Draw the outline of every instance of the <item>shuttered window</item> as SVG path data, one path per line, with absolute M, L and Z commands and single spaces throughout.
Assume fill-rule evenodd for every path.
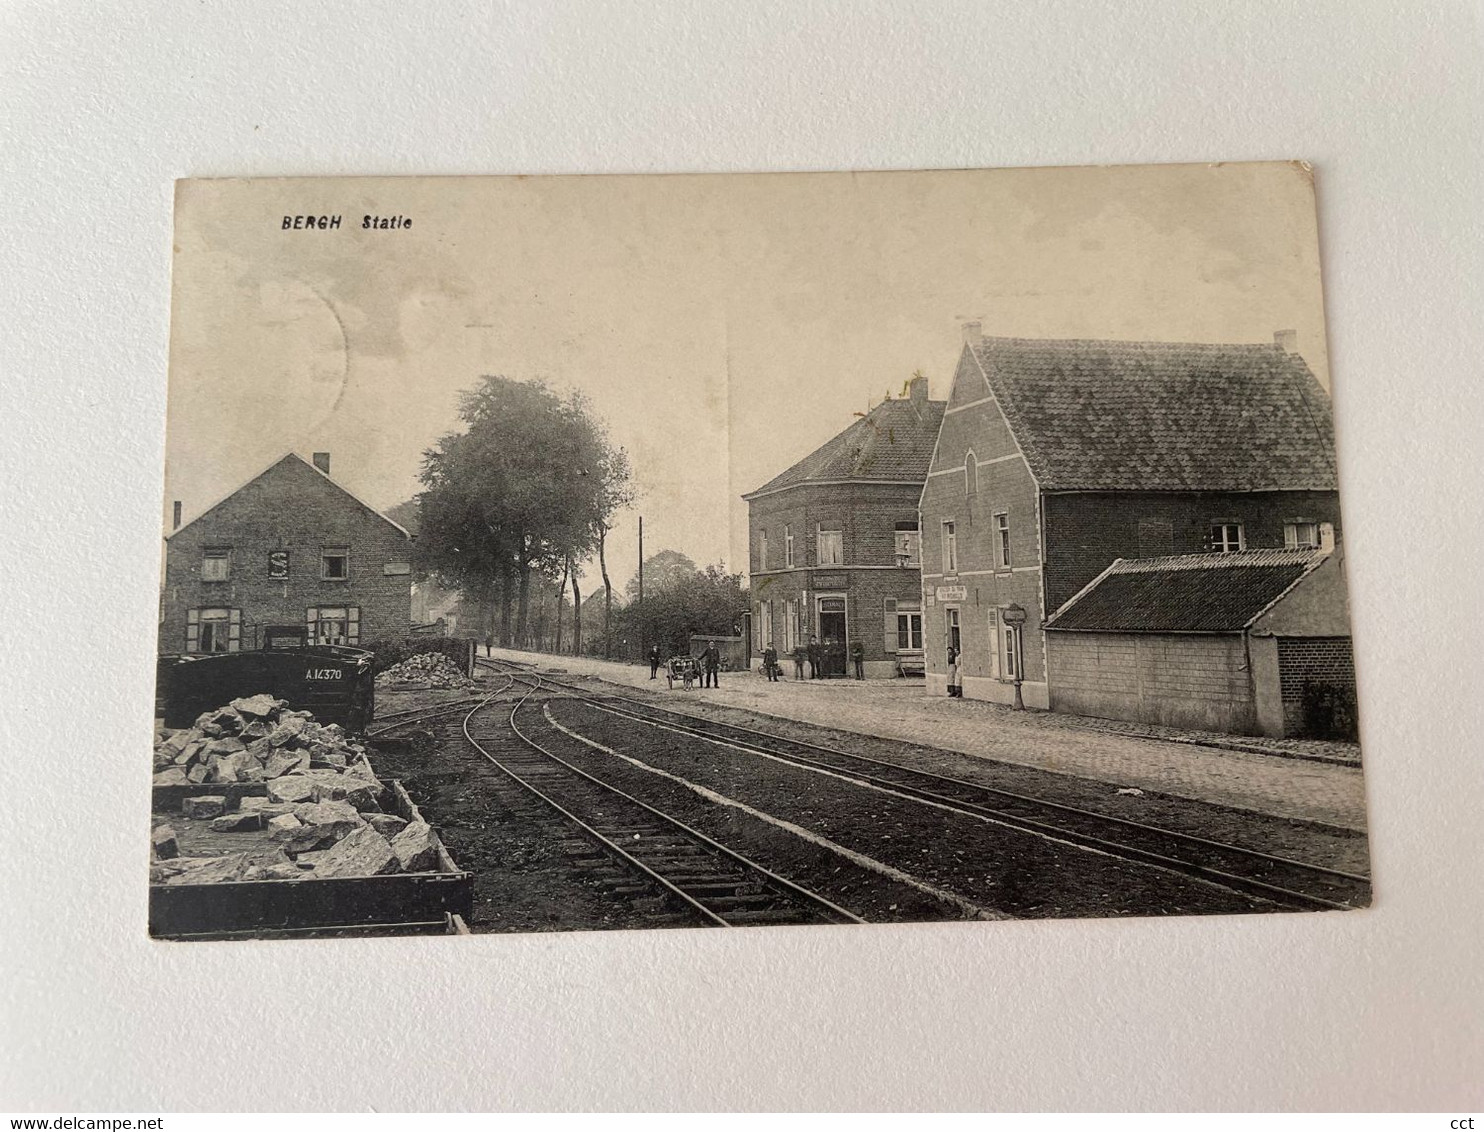
M 241 630 L 240 609 L 213 608 L 188 609 L 186 631 L 186 653 L 222 653 L 239 651 Z
M 310 607 L 306 614 L 306 641 L 316 644 L 356 646 L 359 642 L 359 607 L 346 607 Z

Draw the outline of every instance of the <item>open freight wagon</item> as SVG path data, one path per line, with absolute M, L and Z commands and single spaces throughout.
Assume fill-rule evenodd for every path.
M 371 652 L 344 646 L 307 643 L 302 627 L 268 627 L 262 649 L 201 655 L 191 654 L 160 657 L 157 688 L 166 727 L 185 728 L 199 715 L 239 697 L 263 693 L 285 701 L 295 710 L 309 710 L 321 723 L 337 723 L 351 733 L 361 733 L 374 716 L 374 676 Z
M 151 883 L 149 889 L 149 931 L 153 938 L 180 940 L 436 934 L 467 934 L 466 920 L 472 910 L 473 877 L 459 868 L 440 843 L 431 869 L 370 876 L 298 877 L 294 879 L 227 880 L 201 883 Z M 198 853 L 275 852 L 270 834 L 214 833 L 206 820 L 184 816 L 187 798 L 221 797 L 226 814 L 241 812 L 245 800 L 268 795 L 265 782 L 242 783 L 155 787 L 153 808 L 157 820 L 169 821 L 180 840 L 180 849 Z M 423 821 L 419 811 L 398 781 L 380 783 L 380 809 L 411 824 Z

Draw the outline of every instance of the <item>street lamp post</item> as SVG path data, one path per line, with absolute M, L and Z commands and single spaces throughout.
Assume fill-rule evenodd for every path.
M 1022 633 L 1021 629 L 1027 618 L 1026 610 L 1018 604 L 1011 604 L 1002 611 L 1002 621 L 1012 629 L 1012 646 L 1011 653 L 1014 665 L 1014 698 L 1013 709 L 1019 711 L 1024 710 L 1022 694 L 1023 663 Z

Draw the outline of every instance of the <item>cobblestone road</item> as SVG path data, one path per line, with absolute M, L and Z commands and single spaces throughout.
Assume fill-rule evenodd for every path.
M 1026 766 L 1286 817 L 1365 830 L 1363 778 L 1358 768 L 1102 731 L 1043 712 L 1018 713 L 987 702 L 925 696 L 919 683 L 900 681 L 767 681 L 751 673 L 722 673 L 720 688 L 687 692 L 666 690 L 663 676 L 651 683 L 646 667 L 582 658 L 549 656 L 495 648 L 493 655 L 664 693 L 670 707 L 697 712 L 712 703 L 835 729 L 860 732 Z

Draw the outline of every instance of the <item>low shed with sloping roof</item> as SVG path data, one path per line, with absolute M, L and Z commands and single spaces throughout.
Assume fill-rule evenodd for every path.
M 1347 731 L 1353 726 L 1354 676 L 1341 554 L 1311 550 L 1260 550 L 1117 560 L 1046 621 L 1052 710 L 1201 730 L 1278 736 Z

